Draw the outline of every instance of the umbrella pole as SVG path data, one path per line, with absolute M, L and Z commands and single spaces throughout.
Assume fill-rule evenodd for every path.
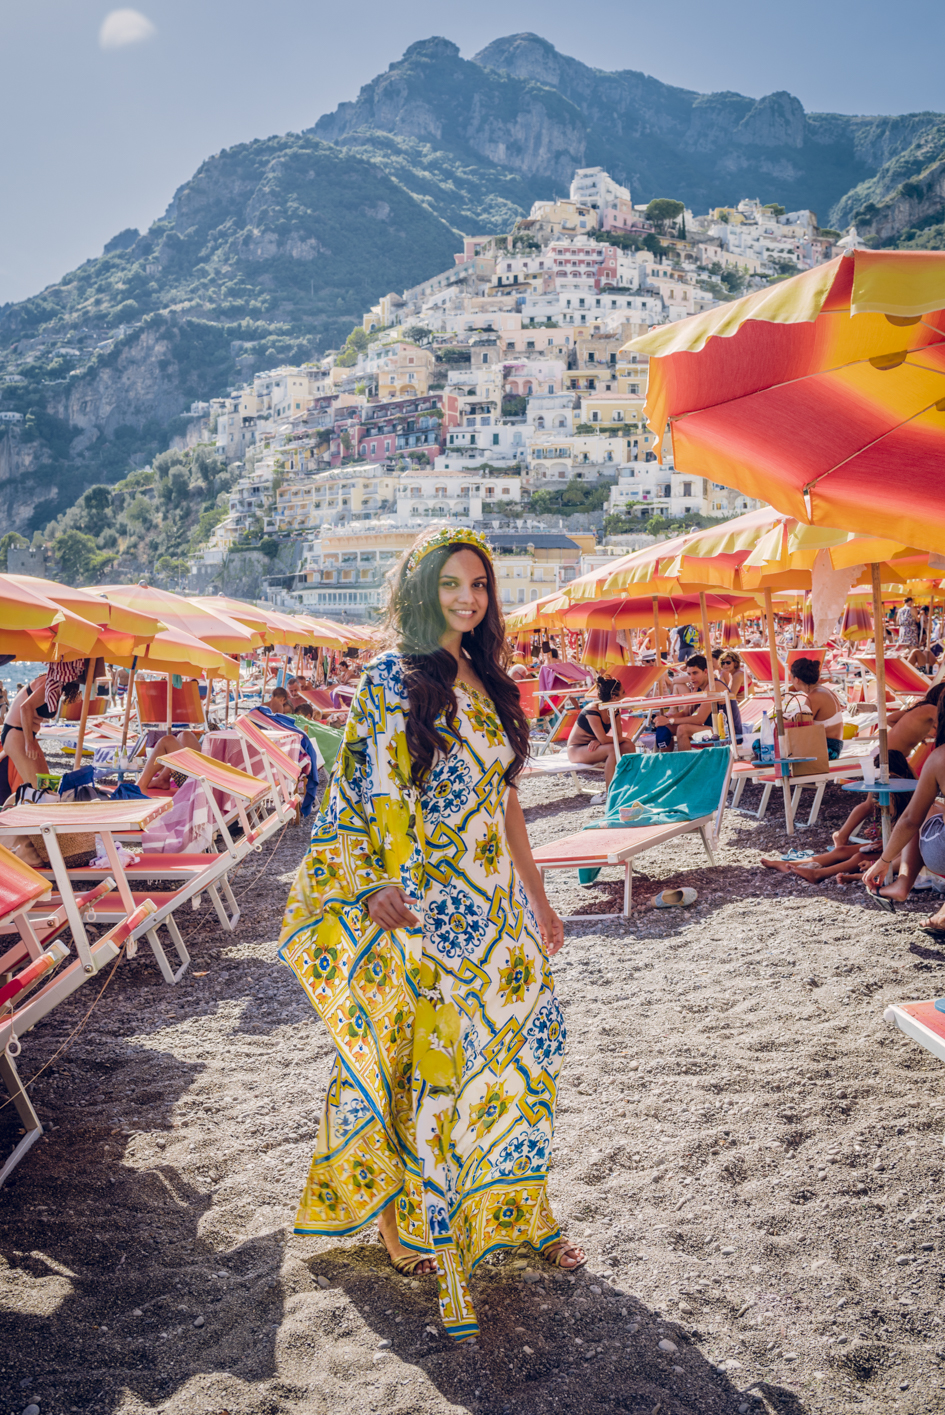
M 765 589 L 765 612 L 767 624 L 770 660 L 775 710 L 776 728 L 779 756 L 783 758 L 787 755 L 780 678 L 780 663 L 778 658 L 771 589 Z M 788 776 L 782 776 L 782 787 L 784 798 L 786 826 L 788 835 L 794 835 L 793 813 L 791 807 L 791 790 Z
M 173 674 L 169 673 L 166 676 L 166 688 L 167 692 L 166 705 L 166 718 L 165 731 L 167 735 L 171 735 L 173 722 L 173 707 L 172 694 L 173 690 L 172 679 Z
M 659 600 L 657 595 L 652 596 L 652 604 L 654 620 L 654 633 L 656 653 L 656 665 L 662 668 L 660 629 Z
M 138 659 L 134 655 L 126 689 L 127 697 L 125 707 L 121 747 L 121 754 L 126 751 L 130 720 L 131 703 L 133 694 L 137 663 Z
M 73 766 L 73 770 L 77 770 L 80 764 L 91 698 L 94 687 L 94 674 L 95 662 L 94 658 L 89 658 L 88 663 L 76 748 Z
M 715 682 L 714 661 L 712 657 L 705 593 L 701 591 L 699 595 L 703 643 L 705 647 L 705 653 L 707 665 L 707 672 L 710 692 L 715 692 Z
M 879 564 L 873 563 L 871 568 L 874 628 L 875 673 L 877 700 L 877 733 L 879 744 L 879 784 L 887 784 L 889 780 L 888 735 L 884 649 L 885 643 L 883 609 L 881 594 L 881 573 Z M 893 826 L 888 796 L 881 806 L 882 834 L 884 852 Z M 887 871 L 887 882 L 892 870 Z

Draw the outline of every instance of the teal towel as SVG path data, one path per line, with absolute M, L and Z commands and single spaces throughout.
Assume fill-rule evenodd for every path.
M 326 771 L 331 774 L 343 740 L 343 731 L 315 723 L 309 718 L 295 717 L 294 721 L 299 728 L 315 741 L 323 758 Z
M 730 752 L 726 746 L 676 753 L 627 754 L 621 757 L 608 792 L 605 818 L 583 827 L 589 829 L 644 826 L 696 819 L 715 813 L 719 805 L 730 762 Z M 643 810 L 628 822 L 620 822 L 619 807 L 642 806 Z M 582 884 L 592 883 L 599 873 L 598 869 L 584 868 L 578 872 Z

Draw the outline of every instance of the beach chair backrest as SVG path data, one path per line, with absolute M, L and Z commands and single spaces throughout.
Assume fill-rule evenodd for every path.
M 80 695 L 71 702 L 63 702 L 62 706 L 61 719 L 70 722 L 79 722 L 82 714 L 82 699 Z M 93 697 L 89 704 L 88 718 L 103 716 L 107 712 L 108 700 L 102 697 Z
M 204 705 L 200 695 L 200 684 L 195 680 L 186 680 L 180 688 L 173 687 L 171 694 L 171 713 L 169 718 L 167 710 L 167 680 L 152 680 L 136 679 L 135 685 L 139 722 L 143 724 L 165 724 L 169 721 L 201 726 L 205 725 Z
M 767 650 L 745 648 L 738 651 L 743 664 L 757 681 L 761 683 L 771 683 L 771 670 L 770 655 Z
M 332 712 L 338 710 L 332 701 L 330 693 L 327 689 L 304 689 L 299 692 L 299 696 L 305 699 L 313 706 L 320 710 Z
M 759 724 L 763 713 L 767 712 L 769 716 L 773 716 L 775 706 L 773 696 L 767 695 L 757 695 L 745 700 L 739 705 L 742 722 L 745 728 L 753 728 Z
M 0 921 L 10 918 L 50 893 L 51 887 L 46 879 L 6 848 L 0 845 Z
M 611 668 L 610 675 L 621 684 L 621 696 L 625 698 L 644 697 L 666 670 L 661 662 L 650 665 L 624 665 Z
M 807 658 L 817 661 L 823 669 L 824 659 L 827 651 L 826 648 L 797 648 L 788 650 L 787 659 L 788 670 L 798 658 Z
M 192 748 L 182 748 L 177 751 L 168 754 L 161 759 L 162 764 L 185 775 L 204 781 L 211 787 L 254 804 L 270 791 L 269 783 L 228 764 L 218 761 Z
M 292 759 L 268 732 L 264 730 L 248 716 L 244 715 L 236 719 L 235 729 L 247 742 L 272 761 L 290 780 L 297 781 L 302 771 L 301 764 Z
M 537 698 L 538 678 L 521 679 L 517 682 L 522 710 L 529 721 L 536 721 L 539 714 L 539 706 Z
M 565 711 L 549 739 L 550 743 L 566 742 L 579 715 L 581 709 L 576 708 Z
M 931 680 L 922 674 L 910 664 L 901 659 L 888 657 L 884 661 L 884 667 L 888 700 L 890 693 L 905 696 L 917 696 L 924 697 L 931 685 Z M 856 660 L 875 677 L 877 665 L 876 656 L 857 656 Z M 875 701 L 875 683 L 873 696 Z

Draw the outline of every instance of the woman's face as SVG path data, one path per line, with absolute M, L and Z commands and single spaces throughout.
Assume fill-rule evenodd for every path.
M 449 556 L 441 570 L 439 580 L 439 602 L 448 631 L 462 633 L 473 631 L 485 618 L 489 602 L 488 580 L 483 563 L 474 551 L 464 548 Z

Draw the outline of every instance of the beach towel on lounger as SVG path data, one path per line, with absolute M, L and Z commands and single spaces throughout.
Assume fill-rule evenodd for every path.
M 583 827 L 588 830 L 619 827 L 622 823 L 635 827 L 698 819 L 716 812 L 729 767 L 730 753 L 726 746 L 691 751 L 661 754 L 625 754 L 620 759 L 608 792 L 605 818 Z M 620 822 L 620 807 L 643 807 L 629 822 Z M 579 870 L 581 884 L 592 883 L 599 872 L 596 868 Z

